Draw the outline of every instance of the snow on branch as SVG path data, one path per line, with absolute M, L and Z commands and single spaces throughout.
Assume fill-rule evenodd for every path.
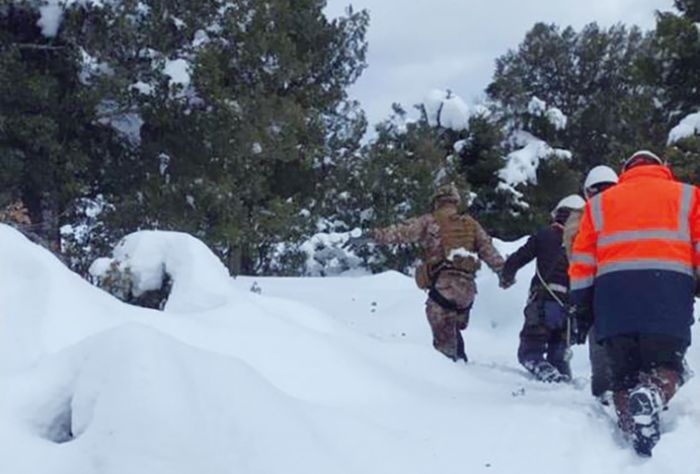
M 568 120 L 567 116 L 559 109 L 555 107 L 547 107 L 547 103 L 534 95 L 528 105 L 528 113 L 535 116 L 544 117 L 548 120 L 548 122 L 554 126 L 556 130 L 562 130 L 566 128 Z
M 442 90 L 436 89 L 429 92 L 423 101 L 423 105 L 429 125 L 436 127 L 440 127 L 450 129 L 457 131 L 466 130 L 469 125 L 470 111 L 466 103 L 458 96 L 454 94 L 449 90 Z
M 690 114 L 683 118 L 670 132 L 668 136 L 668 145 L 671 145 L 680 141 L 686 138 L 692 137 L 696 135 L 700 135 L 700 112 L 695 112 L 697 113 Z
M 540 163 L 544 160 L 553 158 L 567 160 L 571 159 L 572 155 L 570 151 L 551 147 L 549 144 L 527 132 L 519 130 L 510 139 L 517 148 L 505 157 L 505 165 L 498 173 L 500 182 L 497 189 L 512 195 L 517 206 L 524 208 L 530 207 L 526 202 L 522 201 L 523 194 L 515 188 L 520 185 L 531 184 L 537 185 L 537 171 Z

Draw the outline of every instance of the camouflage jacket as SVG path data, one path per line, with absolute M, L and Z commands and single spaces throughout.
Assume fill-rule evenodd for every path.
M 439 260 L 444 258 L 444 251 L 440 237 L 440 227 L 432 213 L 407 220 L 401 223 L 384 228 L 374 229 L 371 233 L 373 239 L 379 244 L 394 244 L 417 243 L 424 249 L 426 261 L 433 260 Z M 493 246 L 491 238 L 475 220 L 475 246 L 473 250 L 481 261 L 485 262 L 494 272 L 500 272 L 504 264 L 504 260 L 500 253 Z

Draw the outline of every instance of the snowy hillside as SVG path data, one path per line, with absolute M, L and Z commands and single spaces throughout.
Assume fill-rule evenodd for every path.
M 395 273 L 349 278 L 227 278 L 216 261 L 194 244 L 175 261 L 183 278 L 175 282 L 173 300 L 164 313 L 127 306 L 69 272 L 59 261 L 8 227 L 0 226 L 0 474 L 80 474 L 375 473 L 380 474 L 473 473 L 700 474 L 700 376 L 683 388 L 664 416 L 664 434 L 651 460 L 641 460 L 614 436 L 613 423 L 588 394 L 586 348 L 576 348 L 573 368 L 578 382 L 564 387 L 530 381 L 514 359 L 530 268 L 520 273 L 517 286 L 505 292 L 497 288 L 495 275 L 483 270 L 478 280 L 480 291 L 465 338 L 470 364 L 454 364 L 432 349 L 421 294 L 408 277 Z M 700 351 L 695 345 L 688 356 L 691 366 L 700 367 Z

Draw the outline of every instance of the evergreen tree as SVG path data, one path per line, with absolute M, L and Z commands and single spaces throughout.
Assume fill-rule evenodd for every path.
M 570 27 L 562 29 L 555 25 L 538 23 L 530 30 L 517 50 L 511 51 L 498 59 L 493 80 L 486 91 L 496 104 L 495 108 L 509 133 L 523 129 L 554 147 L 571 151 L 571 160 L 545 160 L 539 165 L 536 183 L 518 187 L 530 207 L 515 226 L 502 235 L 510 237 L 544 222 L 558 199 L 569 193 L 580 192 L 581 179 L 594 165 L 605 164 L 617 168 L 621 160 L 637 149 L 649 149 L 660 152 L 668 131 L 664 118 L 664 111 L 657 98 L 661 86 L 648 80 L 651 70 L 660 66 L 653 60 L 657 55 L 658 43 L 653 34 L 644 34 L 638 28 L 619 25 L 604 29 L 595 24 L 588 25 L 578 32 Z M 564 129 L 549 128 L 544 117 L 533 117 L 529 108 L 534 97 L 559 110 L 568 118 Z
M 367 13 L 348 10 L 347 15 L 330 21 L 323 15 L 324 0 L 227 1 L 148 0 L 121 2 L 76 2 L 64 6 L 56 29 L 39 28 L 40 5 L 31 2 L 1 11 L 9 26 L 3 34 L 21 34 L 27 25 L 32 33 L 29 48 L 3 48 L 3 97 L 9 101 L 33 91 L 37 96 L 48 91 L 59 104 L 49 109 L 56 127 L 70 128 L 69 132 L 40 131 L 54 124 L 44 119 L 36 126 L 3 114 L 16 104 L 3 104 L 0 129 L 24 136 L 51 135 L 53 142 L 44 146 L 38 139 L 26 145 L 42 148 L 34 153 L 43 160 L 54 154 L 61 160 L 55 168 L 44 166 L 28 171 L 40 196 L 59 194 L 56 183 L 70 191 L 61 193 L 62 207 L 84 208 L 78 198 L 104 197 L 111 231 L 103 238 L 113 241 L 127 232 L 143 227 L 184 230 L 204 239 L 225 258 L 233 273 L 271 271 L 271 255 L 278 243 L 299 240 L 317 217 L 324 191 L 318 184 L 329 172 L 327 164 L 344 157 L 343 147 L 356 147 L 365 125 L 364 117 L 347 99 L 346 90 L 365 68 Z M 26 158 L 14 147 L 2 152 L 8 169 L 27 169 Z M 61 86 L 34 83 L 31 74 L 46 75 Z M 30 62 L 19 53 L 36 57 L 36 72 L 25 70 Z M 11 184 L 26 181 L 12 173 L 0 178 Z M 11 13 L 17 9 L 27 15 L 23 22 Z M 54 116 L 71 117 L 61 123 Z M 1 144 L 18 141 L 11 136 Z
M 656 86 L 656 95 L 666 113 L 665 120 L 672 121 L 697 110 L 700 105 L 700 92 L 697 86 L 700 80 L 700 34 L 696 25 L 700 20 L 700 2 L 696 0 L 676 0 L 674 3 L 680 14 L 673 12 L 658 12 L 657 17 L 653 54 L 648 56 L 645 62 L 645 79 L 652 86 Z
M 573 152 L 575 168 L 583 172 L 600 163 L 617 165 L 621 159 L 636 149 L 657 147 L 666 130 L 659 123 L 659 111 L 654 100 L 654 89 L 645 86 L 642 80 L 644 58 L 652 54 L 652 36 L 643 34 L 639 29 L 617 25 L 605 30 L 593 23 L 577 32 L 570 27 L 562 30 L 557 26 L 539 23 L 530 30 L 517 51 L 511 51 L 497 60 L 494 79 L 487 89 L 489 96 L 502 105 L 505 115 L 515 120 L 525 111 L 531 98 L 536 97 L 561 110 L 568 118 L 568 124 L 560 146 Z
M 432 210 L 431 201 L 436 181 L 454 179 L 458 177 L 453 167 L 445 158 L 444 151 L 440 148 L 437 130 L 429 125 L 425 117 L 415 122 L 406 121 L 406 112 L 396 103 L 391 116 L 376 126 L 376 137 L 357 154 L 342 164 L 339 174 L 345 181 L 345 192 L 341 193 L 338 212 L 333 217 L 330 230 L 344 231 L 359 227 L 364 229 L 390 225 Z M 377 247 L 363 254 L 372 269 L 392 268 L 401 271 L 408 271 L 418 257 L 417 249 L 409 246 L 395 247 Z
M 655 90 L 663 116 L 663 125 L 666 131 L 672 130 L 687 115 L 700 111 L 700 92 L 697 86 L 700 81 L 700 36 L 696 23 L 700 21 L 700 0 L 676 0 L 674 4 L 678 12 L 658 12 L 654 44 L 654 54 L 647 57 L 644 63 L 645 80 L 648 85 Z M 688 136 L 681 140 L 669 139 L 668 146 L 664 153 L 674 172 L 679 178 L 696 184 L 700 184 L 700 138 L 696 130 L 695 136 Z
M 21 199 L 28 208 L 35 232 L 55 250 L 59 247 L 59 228 L 66 222 L 73 200 L 89 191 L 96 178 L 96 161 L 123 152 L 112 131 L 99 123 L 95 111 L 97 96 L 84 88 L 80 80 L 81 65 L 79 49 L 73 44 L 60 38 L 46 38 L 37 25 L 39 17 L 36 11 L 27 4 L 9 4 L 0 8 L 0 165 L 0 184 L 3 201 Z

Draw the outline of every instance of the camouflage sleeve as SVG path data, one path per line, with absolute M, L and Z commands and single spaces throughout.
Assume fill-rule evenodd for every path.
M 481 226 L 480 224 L 476 223 L 476 249 L 480 259 L 486 263 L 494 272 L 498 273 L 503 269 L 504 263 L 504 258 L 493 245 L 491 238 Z
M 384 228 L 372 229 L 371 234 L 372 238 L 378 243 L 383 244 L 394 244 L 415 243 L 423 240 L 428 223 L 427 215 L 420 217 L 409 219 L 401 223 Z

